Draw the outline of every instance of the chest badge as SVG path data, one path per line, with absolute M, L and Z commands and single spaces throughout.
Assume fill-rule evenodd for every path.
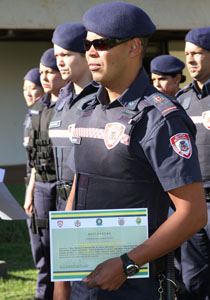
M 118 123 L 107 123 L 105 127 L 104 137 L 104 141 L 107 148 L 107 149 L 111 149 L 115 147 L 120 141 L 124 133 L 126 127 L 122 124 Z
M 170 142 L 172 146 L 174 151 L 179 155 L 183 157 L 188 159 L 191 157 L 192 153 L 192 148 L 189 136 L 187 133 L 179 133 L 170 138 Z
M 68 127 L 68 135 L 71 142 L 71 143 L 76 144 L 80 144 L 81 142 L 81 137 L 75 136 L 75 124 L 70 124 Z
M 202 118 L 203 124 L 205 127 L 206 128 L 209 130 L 210 130 L 210 111 L 206 111 L 202 113 Z

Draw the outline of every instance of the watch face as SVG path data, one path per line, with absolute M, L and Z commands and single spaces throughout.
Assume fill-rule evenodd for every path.
M 131 276 L 135 275 L 137 272 L 138 274 L 139 268 L 137 265 L 128 265 L 126 268 L 126 275 Z

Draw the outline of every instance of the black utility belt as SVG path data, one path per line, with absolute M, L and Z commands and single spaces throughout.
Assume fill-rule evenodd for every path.
M 57 197 L 58 195 L 61 199 L 66 200 L 68 199 L 71 189 L 72 185 L 71 183 L 66 183 L 64 184 L 57 184 L 56 187 Z
M 39 182 L 42 182 L 47 183 L 45 182 L 51 183 L 56 181 L 56 175 L 54 174 L 43 173 L 45 172 L 41 173 L 43 174 L 36 173 L 35 176 L 35 180 Z

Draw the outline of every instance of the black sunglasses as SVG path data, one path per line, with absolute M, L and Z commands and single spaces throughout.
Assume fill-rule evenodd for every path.
M 90 41 L 86 39 L 84 39 L 84 46 L 86 51 L 89 51 L 92 45 L 96 49 L 94 50 L 102 51 L 106 51 L 118 45 L 128 41 L 132 39 L 132 38 L 121 39 L 113 38 L 103 38 L 99 39 L 96 39 L 92 41 Z

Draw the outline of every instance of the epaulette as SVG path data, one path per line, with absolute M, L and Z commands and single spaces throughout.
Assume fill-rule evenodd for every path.
M 160 93 L 156 92 L 157 93 L 154 93 L 149 96 L 145 96 L 146 101 L 150 104 L 156 107 L 164 117 L 173 112 L 178 110 L 178 108 L 175 103 L 164 95 Z
M 190 83 L 190 84 L 181 89 L 176 93 L 175 97 L 178 98 L 178 97 L 192 89 L 192 83 Z
M 58 99 L 58 102 L 56 104 L 56 108 L 55 109 L 56 111 L 60 111 L 64 109 L 63 108 L 66 102 L 66 98 L 62 98 L 64 99 Z

